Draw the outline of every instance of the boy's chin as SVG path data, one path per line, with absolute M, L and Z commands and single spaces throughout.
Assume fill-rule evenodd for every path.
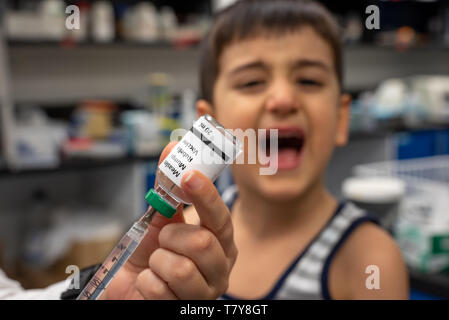
M 258 188 L 261 193 L 263 194 L 264 198 L 269 199 L 273 201 L 281 201 L 286 202 L 297 199 L 305 192 L 306 188 L 306 184 L 302 181 L 298 179 L 268 179 L 264 181 L 260 181 Z
M 258 193 L 258 195 L 267 200 L 277 202 L 277 201 L 286 202 L 300 198 L 308 188 L 311 182 L 312 177 L 304 172 L 304 170 L 299 171 L 295 170 L 278 172 L 273 175 L 261 175 L 259 172 L 259 168 L 254 166 L 242 166 L 234 169 L 233 174 L 238 185 L 254 192 Z M 249 185 L 248 182 L 252 182 Z

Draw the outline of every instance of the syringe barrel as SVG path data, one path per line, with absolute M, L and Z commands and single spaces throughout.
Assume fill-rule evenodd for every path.
M 77 298 L 77 300 L 95 300 L 99 298 L 115 275 L 126 262 L 146 235 L 147 229 L 145 225 L 139 221 L 134 224 L 129 231 L 125 234 L 106 259 L 80 294 Z

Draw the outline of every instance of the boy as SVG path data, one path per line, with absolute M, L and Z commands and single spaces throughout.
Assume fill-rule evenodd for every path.
M 202 53 L 201 87 L 203 98 L 197 105 L 199 115 L 209 113 L 227 128 L 279 129 L 278 172 L 274 175 L 259 175 L 260 165 L 234 165 L 233 176 L 238 190 L 233 196 L 235 200 L 230 202 L 236 244 L 239 254 L 230 276 L 228 292 L 223 298 L 295 298 L 318 299 L 324 298 L 345 299 L 406 299 L 408 295 L 408 276 L 401 254 L 391 237 L 376 225 L 363 213 L 347 204 L 338 205 L 336 199 L 326 191 L 323 182 L 324 171 L 335 146 L 343 146 L 348 138 L 350 96 L 342 93 L 342 58 L 336 23 L 325 9 L 313 2 L 291 1 L 249 1 L 234 4 L 218 17 L 207 38 Z M 380 289 L 368 289 L 366 269 L 373 265 L 379 267 Z

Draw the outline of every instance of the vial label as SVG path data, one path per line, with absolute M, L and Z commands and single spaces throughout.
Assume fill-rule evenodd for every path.
M 210 179 L 214 181 L 225 167 L 234 161 L 239 151 L 232 139 L 237 139 L 229 133 L 224 134 L 202 116 L 194 124 L 190 130 L 183 137 L 159 166 L 159 169 L 178 186 L 181 187 L 181 180 L 184 174 L 191 170 L 196 170 L 204 174 Z

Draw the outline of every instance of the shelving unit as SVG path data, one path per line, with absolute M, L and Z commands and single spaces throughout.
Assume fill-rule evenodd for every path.
M 11 96 L 10 71 L 8 48 L 4 35 L 3 16 L 0 13 L 0 108 L 0 147 L 1 145 L 0 154 L 4 162 L 2 165 L 10 167 L 14 163 L 15 157 L 12 140 L 14 133 L 14 123 L 13 108 L 14 110 L 13 100 Z M 0 4 L 0 12 L 4 12 L 3 7 L 5 5 L 2 1 Z
M 144 196 L 153 178 L 147 167 L 155 168 L 160 153 L 143 157 L 132 156 L 106 159 L 76 159 L 62 160 L 58 167 L 46 169 L 38 168 L 26 170 L 19 170 L 15 167 L 16 159 L 14 152 L 14 114 L 17 108 L 32 104 L 58 107 L 70 105 L 74 106 L 84 99 L 107 99 L 115 101 L 127 101 L 140 89 L 145 88 L 148 75 L 152 72 L 162 71 L 172 73 L 176 76 L 177 89 L 190 88 L 191 78 L 197 63 L 195 50 L 174 45 L 161 41 L 149 44 L 122 42 L 103 44 L 89 42 L 76 45 L 51 41 L 35 42 L 7 40 L 3 32 L 0 32 L 0 124 L 1 151 L 5 161 L 0 163 L 0 244 L 4 244 L 2 253 L 6 266 L 18 260 L 21 248 L 17 235 L 20 234 L 30 206 L 33 194 L 37 191 L 45 192 L 54 206 L 75 204 L 103 208 L 110 218 L 120 221 L 124 229 L 141 216 L 145 208 Z M 1 1 L 0 6 L 6 5 Z
M 6 169 L 7 168 L 0 169 L 0 177 L 6 178 L 7 177 L 16 177 L 29 176 L 43 174 L 57 174 L 66 172 L 81 171 L 92 171 L 101 168 L 140 163 L 154 162 L 159 160 L 156 154 L 155 156 L 141 157 L 131 157 L 104 159 L 86 159 L 88 158 L 73 159 L 62 161 L 61 165 L 55 168 L 48 168 L 32 169 L 17 171 Z
M 149 46 L 136 46 L 112 44 L 110 45 L 89 45 L 66 49 L 56 45 L 38 45 L 14 46 L 10 47 L 13 90 L 17 103 L 59 103 L 76 102 L 87 98 L 96 97 L 115 100 L 126 100 L 146 85 L 147 78 L 150 73 L 162 71 L 171 74 L 174 80 L 174 92 L 189 88 L 196 88 L 196 67 L 198 63 L 198 50 L 194 48 L 174 51 L 173 47 L 153 45 Z
M 147 75 L 152 72 L 163 70 L 173 75 L 175 91 L 188 88 L 197 89 L 197 66 L 199 62 L 199 49 L 196 47 L 178 50 L 166 45 L 128 45 L 114 44 L 104 45 L 88 44 L 66 49 L 56 45 L 47 45 L 15 44 L 10 47 L 13 92 L 17 103 L 41 103 L 74 101 L 94 96 L 115 99 L 128 99 L 136 90 L 136 86 L 143 85 Z M 393 49 L 370 46 L 358 46 L 345 48 L 345 89 L 351 92 L 375 88 L 382 81 L 388 78 L 409 76 L 415 74 L 449 74 L 449 64 L 446 63 L 449 49 L 414 49 L 404 52 L 397 52 Z

